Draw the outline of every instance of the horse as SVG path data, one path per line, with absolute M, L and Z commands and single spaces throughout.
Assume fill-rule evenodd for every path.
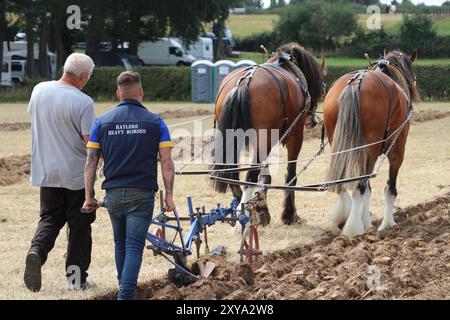
M 378 157 L 384 154 L 389 162 L 389 175 L 384 193 L 385 203 L 383 220 L 378 230 L 383 230 L 395 226 L 393 214 L 394 204 L 397 194 L 397 177 L 404 158 L 405 147 L 409 130 L 409 114 L 412 109 L 412 102 L 420 101 L 420 96 L 416 86 L 413 63 L 417 58 L 417 50 L 408 55 L 396 50 L 388 53 L 385 49 L 384 56 L 369 68 L 344 75 L 334 83 L 325 97 L 323 107 L 323 117 L 327 137 L 331 145 L 332 155 L 327 173 L 327 180 L 345 182 L 332 185 L 328 190 L 339 194 L 339 199 L 331 215 L 331 221 L 340 226 L 344 225 L 342 233 L 350 237 L 364 234 L 372 225 L 369 209 L 371 190 L 369 179 L 356 180 L 351 178 L 366 176 L 373 172 Z M 348 152 L 338 153 L 345 150 L 352 150 Z M 352 192 L 351 199 L 348 192 Z
M 323 94 L 324 82 L 324 61 L 320 64 L 312 55 L 297 43 L 289 43 L 279 47 L 269 58 L 265 64 L 257 65 L 244 69 L 235 70 L 224 79 L 217 95 L 215 106 L 215 122 L 222 139 L 216 139 L 214 147 L 216 151 L 212 170 L 237 168 L 239 164 L 240 152 L 244 144 L 233 137 L 226 137 L 229 131 L 236 133 L 240 130 L 245 133 L 253 131 L 256 142 L 252 144 L 254 170 L 247 171 L 246 182 L 257 183 L 260 178 L 265 185 L 272 183 L 268 168 L 257 167 L 266 161 L 273 147 L 279 144 L 279 139 L 273 139 L 277 132 L 279 137 L 286 136 L 282 143 L 287 149 L 289 162 L 296 160 L 302 147 L 304 126 L 312 127 L 317 124 L 315 112 L 319 100 Z M 256 214 L 256 223 L 264 226 L 270 224 L 270 214 L 267 205 L 267 190 L 257 191 L 253 185 L 244 185 L 244 193 L 239 185 L 229 182 L 212 179 L 216 192 L 225 193 L 229 188 L 240 203 L 249 205 L 249 201 L 257 197 Z M 281 219 L 284 224 L 292 224 L 298 220 L 293 191 L 285 191 L 283 208 Z M 290 162 L 287 166 L 286 183 L 296 184 L 296 162 Z M 239 172 L 215 172 L 215 176 L 239 182 Z

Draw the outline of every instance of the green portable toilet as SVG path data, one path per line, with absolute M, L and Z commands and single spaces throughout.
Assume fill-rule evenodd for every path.
M 241 60 L 237 62 L 235 66 L 235 70 L 243 68 L 247 68 L 248 67 L 257 65 L 254 61 L 250 60 Z
M 191 85 L 192 103 L 212 103 L 215 101 L 214 86 L 214 73 L 215 65 L 211 61 L 207 60 L 200 60 L 194 62 L 191 66 Z
M 215 83 L 214 90 L 214 96 L 215 98 L 217 94 L 221 84 L 224 78 L 235 69 L 236 65 L 233 61 L 227 60 L 221 60 L 215 63 L 215 72 L 214 79 Z

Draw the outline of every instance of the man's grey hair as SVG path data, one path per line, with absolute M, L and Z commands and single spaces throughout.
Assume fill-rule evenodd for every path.
M 64 72 L 79 77 L 84 73 L 91 75 L 95 66 L 93 60 L 87 55 L 80 53 L 72 53 L 66 60 L 64 66 Z

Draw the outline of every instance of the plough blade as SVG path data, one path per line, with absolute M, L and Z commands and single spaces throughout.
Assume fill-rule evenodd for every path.
M 216 266 L 217 265 L 212 262 L 206 261 L 208 262 L 204 263 L 200 261 L 198 261 L 197 264 L 199 268 L 200 274 L 200 278 L 202 279 L 206 279 L 211 275 L 214 270 Z

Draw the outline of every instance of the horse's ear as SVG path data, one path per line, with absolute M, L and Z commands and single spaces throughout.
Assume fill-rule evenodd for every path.
M 388 51 L 385 47 L 384 52 L 383 54 L 385 59 L 386 55 L 387 57 Z
M 322 72 L 324 76 L 327 75 L 326 63 L 325 58 L 322 58 L 321 64 L 322 68 Z
M 295 47 L 293 44 L 290 49 L 290 54 L 291 58 L 296 59 L 295 52 Z
M 417 60 L 418 56 L 418 51 L 417 49 L 413 51 L 410 55 L 410 60 L 411 62 L 415 62 Z

